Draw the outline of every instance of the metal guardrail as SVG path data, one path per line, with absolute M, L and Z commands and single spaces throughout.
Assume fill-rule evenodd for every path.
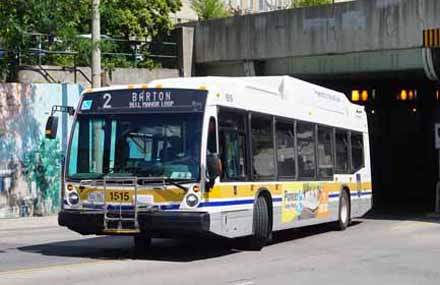
M 25 35 L 29 38 L 29 47 L 18 51 L 12 51 L 14 60 L 13 64 L 23 69 L 31 69 L 39 72 L 46 77 L 50 77 L 44 65 L 56 66 L 60 66 L 59 70 L 71 69 L 74 73 L 76 83 L 78 73 L 88 81 L 92 81 L 77 67 L 82 66 L 87 66 L 88 64 L 84 62 L 84 54 L 74 50 L 60 50 L 61 41 L 52 36 L 38 33 L 29 33 Z M 169 68 L 177 68 L 178 64 L 178 60 L 177 43 L 169 40 L 160 41 L 148 40 L 143 41 L 137 40 L 114 39 L 109 37 L 100 39 L 103 42 L 110 42 L 114 44 L 106 51 L 104 48 L 101 53 L 102 58 L 110 62 L 112 67 L 139 67 L 146 63 L 148 67 L 147 60 L 162 67 Z M 11 51 L 0 48 L 0 60 L 5 58 L 6 53 Z M 67 62 L 72 62 L 68 65 L 62 64 L 62 57 Z M 78 37 L 79 41 L 89 40 L 88 38 Z M 52 79 L 46 78 L 50 81 Z

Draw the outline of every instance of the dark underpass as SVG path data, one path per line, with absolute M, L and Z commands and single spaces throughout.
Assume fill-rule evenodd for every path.
M 314 82 L 345 93 L 355 103 L 364 105 L 368 114 L 373 182 L 373 209 L 377 211 L 406 212 L 431 211 L 435 210 L 435 192 L 438 175 L 438 153 L 434 145 L 434 125 L 436 121 L 440 121 L 439 111 L 440 101 L 440 87 L 431 81 L 420 79 L 403 79 L 363 80 L 313 80 Z

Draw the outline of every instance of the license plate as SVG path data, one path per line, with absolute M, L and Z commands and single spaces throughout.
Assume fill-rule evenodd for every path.
M 131 203 L 133 199 L 130 191 L 108 191 L 106 197 L 106 201 L 111 202 L 127 203 Z

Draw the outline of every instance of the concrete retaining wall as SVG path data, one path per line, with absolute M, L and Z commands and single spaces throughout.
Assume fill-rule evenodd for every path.
M 195 36 L 195 60 L 197 64 L 231 61 L 254 60 L 303 56 L 337 54 L 382 50 L 421 48 L 423 38 L 422 29 L 440 27 L 440 18 L 437 14 L 440 10 L 440 1 L 436 0 L 363 0 L 311 8 L 285 10 L 202 22 L 196 25 Z
M 78 84 L 86 88 L 90 87 L 91 71 L 89 67 L 80 67 L 76 72 L 72 69 L 63 68 L 58 66 L 44 66 L 40 67 L 34 66 L 19 71 L 18 77 L 18 81 L 25 84 L 36 83 L 67 83 Z M 109 72 L 103 73 L 103 83 L 110 85 L 117 85 L 146 83 L 152 80 L 164 78 L 173 78 L 179 76 L 179 69 L 152 69 L 154 70 L 135 68 L 117 68 Z

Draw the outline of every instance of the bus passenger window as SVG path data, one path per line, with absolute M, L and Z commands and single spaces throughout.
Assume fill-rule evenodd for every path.
M 218 119 L 219 125 L 219 149 L 220 157 L 222 162 L 223 170 L 221 178 L 227 180 L 245 180 L 247 177 L 247 169 L 246 148 L 245 123 L 246 115 L 240 113 L 224 111 L 220 111 Z
M 329 178 L 333 176 L 333 129 L 325 127 L 318 127 L 317 153 L 318 163 L 318 176 L 324 178 Z
M 363 143 L 363 138 L 362 134 L 358 133 L 352 133 L 351 136 L 351 145 L 352 161 L 352 165 L 353 171 L 357 171 L 364 167 Z
M 207 146 L 208 154 L 211 153 L 211 154 L 216 153 L 217 153 L 217 138 L 216 123 L 215 118 L 211 117 L 210 120 L 208 128 L 208 141 Z
M 253 173 L 257 179 L 269 178 L 273 178 L 275 175 L 274 148 L 274 145 L 272 129 L 272 120 L 270 116 L 262 117 L 258 116 L 252 118 L 251 125 L 252 130 L 251 131 L 252 135 Z
M 278 176 L 281 177 L 292 178 L 296 176 L 296 168 L 294 144 L 294 140 L 293 123 L 286 123 L 276 122 L 276 134 L 277 154 Z
M 349 173 L 349 152 L 348 133 L 347 131 L 337 130 L 336 131 L 336 157 L 335 162 L 336 160 L 336 166 L 335 173 L 340 174 L 345 174 Z
M 310 123 L 297 122 L 297 136 L 298 158 L 298 166 L 299 176 L 305 178 L 315 178 L 315 153 L 314 142 L 315 138 L 314 131 L 314 125 Z

